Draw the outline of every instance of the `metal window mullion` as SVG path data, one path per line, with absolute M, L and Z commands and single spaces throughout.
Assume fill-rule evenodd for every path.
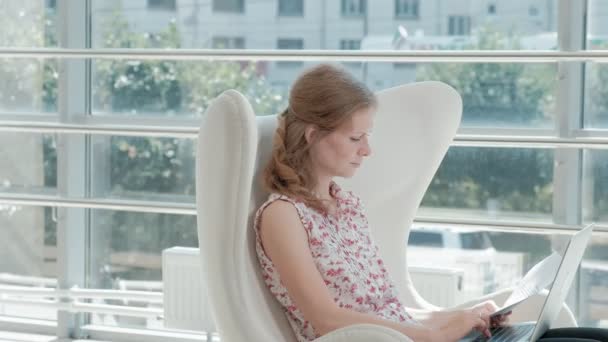
M 581 225 L 581 176 L 582 154 L 579 148 L 557 148 L 555 152 L 553 216 L 555 223 L 560 224 Z M 584 89 L 584 62 L 558 62 L 558 81 L 556 99 L 556 131 L 558 138 L 571 139 L 581 130 Z M 577 1 L 559 0 L 558 11 L 558 40 L 561 51 L 577 51 L 585 48 L 585 24 L 586 0 Z
M 0 48 L 0 57 L 5 58 L 43 58 L 76 59 L 137 60 L 170 60 L 181 61 L 188 60 L 211 61 L 296 61 L 387 62 L 435 63 L 439 62 L 470 63 L 551 63 L 571 61 L 576 62 L 589 62 L 608 63 L 608 54 L 607 50 L 579 51 L 528 50 L 375 50 L 319 50 L 309 49 L 303 50 L 297 49 L 273 50 L 251 49 L 175 49 L 170 51 L 166 49 L 138 49 L 116 48 L 88 49 L 42 48 Z
M 583 150 L 574 146 L 573 148 L 556 148 L 554 155 L 554 178 L 553 217 L 554 223 L 568 225 L 580 225 L 582 221 L 582 178 Z M 559 138 L 572 138 L 583 128 L 582 123 L 584 91 L 584 61 L 559 61 L 558 66 L 558 81 L 556 99 L 556 133 Z M 574 1 L 568 0 L 559 0 L 558 7 L 558 44 L 561 52 L 584 51 L 586 38 L 586 16 L 587 0 Z M 578 281 L 574 283 L 567 299 L 567 303 L 578 317 L 580 302 L 580 272 Z M 552 239 L 553 248 L 560 245 L 559 239 Z
M 86 271 L 87 210 L 82 208 L 64 208 L 58 208 L 57 234 L 58 288 L 69 289 L 74 286 L 85 287 Z M 84 135 L 67 135 L 59 134 L 57 138 L 57 190 L 61 197 L 85 197 L 87 193 L 87 142 Z M 60 61 L 58 96 L 59 122 L 67 123 L 79 122 L 88 109 L 87 84 L 88 61 L 81 59 L 65 59 Z M 58 27 L 59 43 L 62 48 L 88 48 L 87 30 L 89 19 L 87 11 L 89 1 L 75 0 L 58 1 Z M 82 338 L 80 328 L 84 323 L 84 315 L 80 313 L 72 313 L 66 310 L 58 310 L 57 323 L 57 338 Z

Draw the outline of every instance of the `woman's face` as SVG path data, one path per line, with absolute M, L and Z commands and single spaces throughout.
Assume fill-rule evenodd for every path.
M 331 177 L 335 176 L 347 178 L 352 177 L 361 165 L 365 157 L 369 156 L 371 152 L 369 137 L 371 133 L 375 108 L 364 108 L 355 112 L 345 123 L 329 134 L 323 137 L 315 144 L 311 148 L 311 156 L 313 164 L 316 170 L 322 174 Z

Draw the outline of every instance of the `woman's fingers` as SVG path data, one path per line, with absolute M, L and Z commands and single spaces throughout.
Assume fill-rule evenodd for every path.
M 491 337 L 490 328 L 490 315 L 486 311 L 481 308 L 480 308 L 476 310 L 473 310 L 473 314 L 476 315 L 476 322 L 475 329 L 479 331 L 485 335 L 487 337 Z
M 490 338 L 491 336 L 491 335 L 487 321 L 482 318 L 480 318 L 478 322 L 478 325 L 477 330 L 483 333 L 486 337 Z
M 498 310 L 498 306 L 496 305 L 494 301 L 490 300 L 484 303 L 484 306 L 487 311 L 491 313 L 495 312 Z

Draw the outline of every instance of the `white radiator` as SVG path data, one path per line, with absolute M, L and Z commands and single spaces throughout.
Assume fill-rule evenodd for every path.
M 463 297 L 463 279 L 464 271 L 460 269 L 450 268 L 419 267 L 411 266 L 409 270 L 414 286 L 417 291 L 425 300 L 434 305 L 442 307 L 452 307 L 460 303 Z
M 202 271 L 199 252 L 199 248 L 173 247 L 162 251 L 162 272 L 164 295 L 164 324 L 166 328 L 187 330 L 202 331 L 209 334 L 216 331 L 214 322 L 211 313 L 208 309 L 207 290 L 202 281 Z
M 202 269 L 200 265 L 199 248 L 172 247 L 163 251 L 162 256 L 162 270 L 164 298 L 164 324 L 166 328 L 200 331 L 211 333 L 216 331 L 214 322 L 208 304 L 206 289 L 202 282 Z M 462 298 L 463 277 L 464 273 L 461 269 L 421 267 L 410 267 L 409 270 L 415 287 L 421 296 L 432 304 L 443 307 L 451 307 L 459 303 Z

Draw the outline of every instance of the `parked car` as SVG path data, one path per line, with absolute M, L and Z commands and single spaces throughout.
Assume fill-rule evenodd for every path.
M 407 251 L 408 262 L 409 266 L 424 267 L 446 267 L 460 269 L 464 271 L 463 297 L 461 302 L 486 294 L 493 292 L 496 288 L 495 266 L 496 252 L 486 231 L 474 229 L 455 228 L 422 227 L 418 226 L 412 228 L 410 232 Z

